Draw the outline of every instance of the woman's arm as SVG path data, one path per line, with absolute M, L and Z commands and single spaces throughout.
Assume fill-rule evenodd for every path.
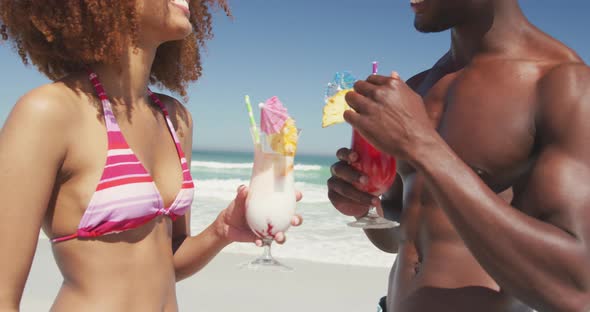
M 187 237 L 174 255 L 174 260 L 177 282 L 194 274 L 203 268 L 207 264 L 225 247 L 233 242 L 237 242 L 256 243 L 259 247 L 263 243 L 253 234 L 248 225 L 245 218 L 245 204 L 249 189 L 245 186 L 240 186 L 238 190 L 235 198 L 226 209 L 222 210 L 216 220 L 202 232 L 196 236 Z M 286 239 L 284 233 L 279 232 L 275 236 L 275 241 L 279 244 L 283 244 Z M 302 220 L 300 216 L 294 216 L 291 221 L 291 225 L 298 226 L 301 224 Z M 297 192 L 297 200 L 301 200 L 301 194 Z
M 190 213 L 178 219 L 173 223 L 173 238 L 174 262 L 177 281 L 187 278 L 199 271 L 205 266 L 225 247 L 233 242 L 248 242 L 260 245 L 262 244 L 249 228 L 245 220 L 245 202 L 248 192 L 247 187 L 240 186 L 234 199 L 226 209 L 222 210 L 216 220 L 202 232 L 195 236 L 190 235 Z M 168 107 L 171 118 L 179 136 L 189 167 L 191 162 L 193 124 L 190 112 L 176 100 L 166 96 L 161 96 Z M 285 243 L 285 236 L 278 232 L 274 239 L 280 244 Z M 292 221 L 292 225 L 296 226 L 300 225 L 302 221 L 300 216 L 295 216 Z M 301 200 L 301 194 L 297 193 L 297 200 Z
M 213 223 L 202 232 L 195 236 L 187 236 L 183 241 L 174 254 L 174 261 L 177 281 L 187 278 L 199 271 L 204 267 L 225 247 L 234 241 L 253 242 L 257 239 L 249 229 L 240 227 L 236 228 L 226 226 L 226 211 L 235 211 L 236 204 L 240 210 L 244 206 L 247 195 L 246 187 L 242 187 L 238 192 L 236 199 L 232 202 L 228 208 L 221 213 L 214 223 Z
M 0 248 L 2 252 L 0 259 L 0 279 L 2 283 L 0 290 L 0 311 L 18 311 L 22 294 L 36 248 L 40 229 L 59 169 L 65 157 L 67 148 L 66 137 L 69 115 L 64 105 L 54 93 L 54 87 L 48 86 L 35 90 L 21 98 L 14 108 L 0 132 L 0 216 Z
M 189 170 L 191 169 L 193 130 L 193 121 L 190 112 L 178 101 L 171 97 L 159 94 L 159 98 L 166 104 L 175 129 L 177 129 L 177 133 L 186 159 Z M 191 217 L 191 210 L 189 209 L 186 214 L 176 219 L 173 224 L 172 243 L 172 247 L 174 254 L 180 247 L 186 238 L 191 236 L 191 225 L 190 221 Z
M 174 256 L 174 261 L 177 280 L 179 281 L 190 276 L 199 271 L 207 264 L 229 243 L 222 239 L 222 237 L 216 233 L 215 228 L 211 226 L 195 237 L 191 236 L 191 227 L 190 220 L 191 216 L 190 210 L 183 216 L 173 222 L 172 245 Z M 190 113 L 184 106 L 174 99 L 163 95 L 158 95 L 165 102 L 181 143 L 189 169 L 191 168 L 192 153 L 193 125 L 192 117 Z

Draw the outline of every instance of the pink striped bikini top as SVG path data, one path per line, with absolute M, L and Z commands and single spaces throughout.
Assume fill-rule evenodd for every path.
M 108 234 L 117 233 L 136 228 L 161 215 L 169 216 L 173 220 L 185 214 L 190 208 L 193 200 L 194 186 L 188 165 L 166 108 L 154 93 L 148 90 L 150 97 L 163 111 L 168 128 L 175 143 L 183 174 L 183 182 L 180 190 L 170 207 L 164 207 L 163 199 L 153 179 L 128 145 L 119 127 L 112 110 L 110 102 L 96 74 L 89 71 L 91 81 L 101 101 L 103 108 L 108 140 L 108 150 L 106 162 L 101 178 L 79 224 L 77 232 L 71 235 L 53 239 L 52 242 L 60 242 L 76 238 L 92 238 Z

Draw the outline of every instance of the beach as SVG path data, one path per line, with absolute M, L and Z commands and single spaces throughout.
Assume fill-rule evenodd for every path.
M 372 245 L 361 230 L 345 225 L 353 219 L 341 215 L 331 205 L 327 197 L 326 181 L 330 175 L 329 167 L 335 159 L 331 157 L 298 155 L 296 159 L 295 172 L 296 187 L 303 192 L 304 197 L 297 207 L 297 212 L 303 216 L 305 222 L 299 227 L 290 229 L 287 233 L 287 242 L 284 246 L 272 245 L 272 255 L 285 264 L 294 268 L 294 272 L 270 272 L 250 271 L 238 267 L 263 253 L 261 249 L 252 244 L 234 244 L 229 246 L 199 273 L 177 284 L 177 297 L 181 311 L 217 312 L 234 311 L 246 312 L 335 311 L 349 312 L 376 311 L 379 299 L 386 294 L 389 271 L 395 259 L 395 255 L 382 252 Z M 196 188 L 195 196 L 191 211 L 191 231 L 194 236 L 205 229 L 232 200 L 239 185 L 248 184 L 252 165 L 253 153 L 194 151 L 191 172 Z M 50 242 L 41 234 L 37 250 L 21 304 L 22 312 L 48 311 L 61 285 L 62 279 L 53 259 Z
M 345 312 L 376 311 L 378 299 L 386 294 L 388 269 L 348 265 L 323 263 L 280 258 L 284 263 L 294 268 L 294 272 L 264 272 L 241 269 L 239 265 L 252 259 L 252 255 L 236 254 L 229 252 L 222 252 L 204 269 L 192 277 L 177 284 L 177 295 L 180 311 L 217 312 L 235 311 L 246 312 L 263 312 L 338 311 Z M 48 311 L 61 285 L 62 279 L 53 259 L 50 243 L 47 239 L 40 240 L 21 304 L 21 312 Z

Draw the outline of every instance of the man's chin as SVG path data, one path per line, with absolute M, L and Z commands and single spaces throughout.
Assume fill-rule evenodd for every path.
M 418 16 L 416 16 L 414 20 L 414 26 L 417 31 L 422 33 L 426 33 L 430 32 L 427 23 L 425 23 L 425 21 L 420 20 Z
M 419 32 L 422 33 L 429 33 L 429 31 L 421 26 L 421 25 L 414 24 L 415 29 Z
M 435 25 L 427 23 L 423 23 L 425 22 L 415 19 L 414 24 L 415 29 L 419 32 L 424 33 L 432 33 L 441 32 L 449 29 L 452 27 L 443 27 L 439 25 Z

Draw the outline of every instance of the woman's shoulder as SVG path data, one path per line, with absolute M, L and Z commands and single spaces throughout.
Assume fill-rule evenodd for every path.
M 29 91 L 20 98 L 14 106 L 12 111 L 8 118 L 16 118 L 25 123 L 34 122 L 53 123 L 57 125 L 63 125 L 67 122 L 75 119 L 77 110 L 75 103 L 79 101 L 74 98 L 79 97 L 75 91 L 62 82 L 55 82 L 40 86 Z
M 191 114 L 187 108 L 181 102 L 174 98 L 168 95 L 156 93 L 155 94 L 165 106 L 168 112 L 169 117 L 178 136 L 180 140 L 182 145 L 182 149 L 185 151 L 192 149 L 192 143 L 193 123 L 192 119 Z
M 180 128 L 192 129 L 193 125 L 192 117 L 190 112 L 185 105 L 183 105 L 180 101 L 173 97 L 168 95 L 159 93 L 155 93 L 160 100 L 165 106 L 168 111 L 171 120 L 176 129 L 180 131 Z
M 74 92 L 60 83 L 50 83 L 33 89 L 22 96 L 13 107 L 11 112 L 0 130 L 0 145 L 16 148 L 22 151 L 34 151 L 55 157 L 46 156 L 47 161 L 62 159 L 76 134 L 81 110 L 75 108 Z M 26 144 L 27 148 L 18 144 Z

